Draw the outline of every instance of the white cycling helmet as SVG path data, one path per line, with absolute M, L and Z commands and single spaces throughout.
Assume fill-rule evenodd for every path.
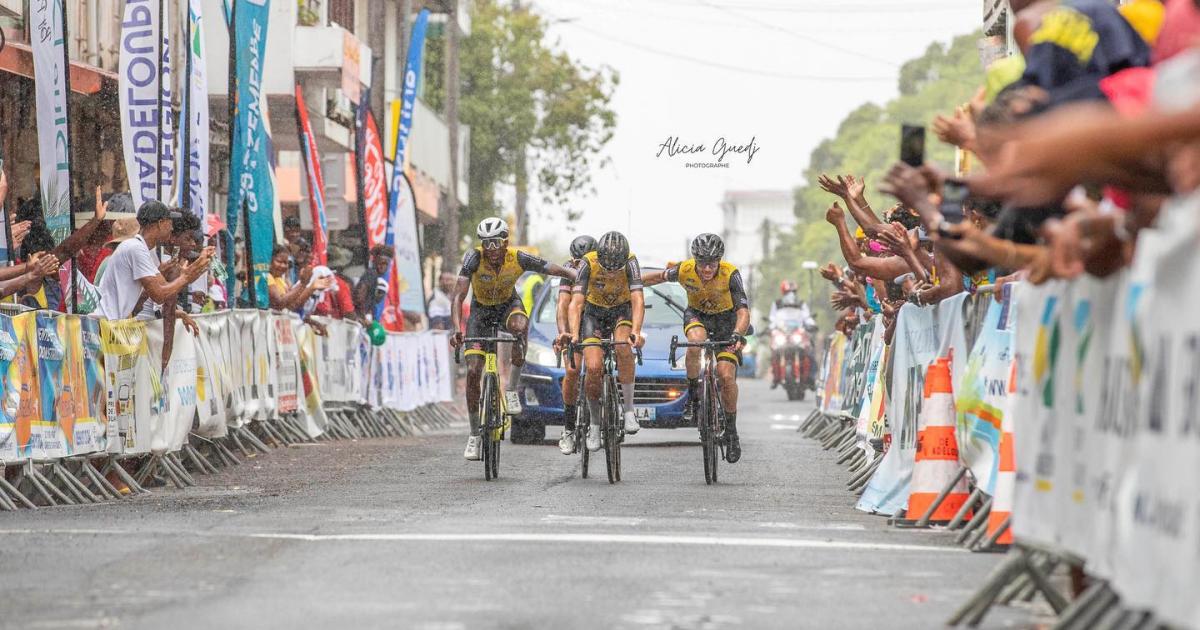
M 495 217 L 489 217 L 480 222 L 477 228 L 477 236 L 481 239 L 489 239 L 500 238 L 507 239 L 509 235 L 509 229 L 508 225 L 503 219 Z

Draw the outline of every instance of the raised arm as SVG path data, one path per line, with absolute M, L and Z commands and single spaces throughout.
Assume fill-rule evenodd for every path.
M 53 250 L 53 254 L 60 260 L 66 260 L 72 257 L 84 247 L 93 234 L 103 221 L 106 215 L 107 205 L 102 199 L 102 189 L 97 185 L 94 216 L 88 222 L 71 233 Z
M 853 175 L 837 176 L 836 180 L 826 175 L 821 175 L 818 182 L 822 189 L 838 196 L 844 201 L 852 216 L 868 236 L 874 238 L 877 231 L 885 226 L 874 213 L 865 197 L 865 181 L 857 178 Z
M 845 223 L 844 215 L 842 209 L 836 203 L 827 211 L 826 218 L 836 229 L 839 237 L 839 246 L 843 255 L 851 269 L 861 274 L 886 280 L 893 279 L 908 272 L 908 264 L 901 258 L 897 256 L 878 258 L 870 258 L 860 252 L 858 246 Z

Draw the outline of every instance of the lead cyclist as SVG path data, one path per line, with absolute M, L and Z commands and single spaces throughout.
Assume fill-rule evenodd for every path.
M 650 286 L 664 282 L 676 282 L 684 288 L 688 297 L 688 307 L 685 312 L 684 333 L 689 342 L 731 339 L 733 344 L 718 352 L 716 370 L 721 399 L 726 413 L 725 437 L 727 445 L 726 458 L 729 463 L 735 463 L 740 459 L 741 451 L 736 422 L 738 397 L 737 370 L 741 363 L 741 354 L 750 325 L 749 303 L 739 270 L 732 264 L 723 260 L 724 244 L 717 234 L 704 233 L 693 239 L 690 250 L 693 258 L 658 271 L 648 272 L 643 277 L 643 285 Z M 700 370 L 701 348 L 688 347 L 685 361 L 688 383 L 688 399 L 686 417 L 695 419 Z

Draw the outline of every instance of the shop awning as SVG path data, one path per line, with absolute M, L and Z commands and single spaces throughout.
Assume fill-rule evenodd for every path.
M 105 81 L 109 81 L 115 86 L 118 75 L 88 64 L 72 60 L 70 66 L 70 77 L 71 91 L 78 94 L 89 95 L 99 92 L 102 88 Z M 34 78 L 34 67 L 31 47 L 27 44 L 9 41 L 0 53 L 0 70 L 28 78 Z

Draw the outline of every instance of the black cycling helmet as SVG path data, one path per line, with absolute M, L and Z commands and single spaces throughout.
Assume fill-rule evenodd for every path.
M 614 271 L 623 267 L 628 260 L 630 249 L 628 241 L 624 235 L 616 231 L 610 231 L 602 236 L 597 243 L 596 248 L 598 263 L 607 270 Z
M 573 259 L 580 259 L 588 253 L 596 250 L 597 242 L 594 238 L 588 235 L 581 235 L 572 240 L 570 247 L 570 254 Z
M 711 233 L 704 233 L 697 236 L 692 242 L 690 250 L 692 255 L 697 261 L 704 262 L 713 262 L 721 260 L 723 257 L 725 248 L 722 240 L 718 235 Z

